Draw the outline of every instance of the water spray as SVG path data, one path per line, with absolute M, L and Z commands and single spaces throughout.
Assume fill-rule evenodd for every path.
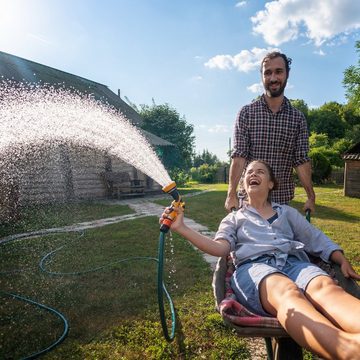
M 158 255 L 158 300 L 160 316 L 161 323 L 165 339 L 170 342 L 174 339 L 175 335 L 176 327 L 176 314 L 175 310 L 174 305 L 170 296 L 166 289 L 163 279 L 164 248 L 166 234 L 169 230 L 173 221 L 174 221 L 177 215 L 176 208 L 180 207 L 184 210 L 185 204 L 181 198 L 176 186 L 176 183 L 173 181 L 167 185 L 162 188 L 163 192 L 167 193 L 172 196 L 173 200 L 169 209 L 170 211 L 166 216 L 162 223 L 160 227 L 160 231 Z M 164 306 L 164 302 L 163 295 L 165 294 L 169 303 L 171 314 L 171 334 L 169 335 Z

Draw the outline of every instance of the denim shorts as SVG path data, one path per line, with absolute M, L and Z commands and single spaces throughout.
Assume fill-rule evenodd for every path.
M 327 273 L 314 264 L 300 260 L 296 257 L 291 255 L 287 258 L 285 266 L 280 270 L 276 265 L 274 256 L 263 256 L 250 262 L 247 262 L 238 266 L 231 279 L 231 286 L 239 302 L 245 306 L 254 313 L 263 316 L 272 316 L 264 310 L 260 301 L 259 286 L 260 282 L 267 276 L 273 273 L 279 273 L 283 274 L 289 278 L 304 292 L 309 282 L 314 278 L 320 275 L 330 276 Z

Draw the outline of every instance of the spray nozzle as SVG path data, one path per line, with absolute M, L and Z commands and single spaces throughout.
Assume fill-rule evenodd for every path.
M 174 201 L 179 202 L 177 201 L 181 200 L 179 193 L 177 189 L 176 184 L 173 180 L 172 182 L 162 188 L 162 191 L 166 193 L 167 193 L 173 197 Z
M 177 213 L 174 209 L 180 206 L 183 208 L 185 207 L 185 203 L 183 202 L 179 193 L 177 189 L 176 184 L 173 180 L 172 182 L 162 188 L 163 192 L 167 193 L 172 196 L 173 200 L 174 199 L 172 203 L 170 208 L 170 212 L 167 216 L 163 221 L 160 227 L 160 231 L 166 233 L 170 228 L 172 223 L 175 219 L 177 215 Z

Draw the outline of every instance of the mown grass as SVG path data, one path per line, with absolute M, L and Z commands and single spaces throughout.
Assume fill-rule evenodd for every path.
M 134 211 L 127 206 L 119 205 L 109 205 L 91 202 L 86 202 L 80 204 L 74 203 L 54 204 L 38 206 L 31 206 L 25 207 L 19 212 L 19 217 L 15 222 L 7 223 L 0 223 L 0 238 L 8 235 L 33 231 L 54 227 L 58 227 L 75 224 L 75 223 L 116 216 L 133 213 Z
M 211 288 L 211 271 L 199 252 L 194 250 L 185 240 L 175 234 L 166 240 L 164 280 L 176 306 L 178 323 L 176 337 L 172 344 L 165 341 L 161 330 L 156 293 L 157 262 L 152 259 L 118 261 L 138 256 L 157 258 L 159 230 L 157 217 L 146 217 L 76 233 L 60 234 L 10 242 L 0 246 L 1 257 L 0 272 L 1 290 L 18 294 L 55 308 L 66 316 L 70 327 L 69 335 L 60 346 L 45 355 L 46 359 L 252 359 L 246 340 L 237 338 L 231 329 L 225 327 L 214 309 L 214 301 Z M 52 315 L 2 293 L 0 297 L 0 359 L 19 359 L 48 346 L 62 333 L 62 323 Z M 343 197 L 340 187 L 318 187 L 317 192 L 317 210 L 311 221 L 344 247 L 346 253 L 359 272 L 360 270 L 359 239 L 360 199 Z M 225 214 L 224 205 L 226 185 L 210 185 L 180 190 L 186 203 L 186 215 L 214 231 Z M 73 213 L 68 207 L 63 219 L 54 219 L 55 225 L 82 221 L 120 215 L 131 211 L 126 207 L 100 205 L 99 209 L 86 210 L 81 215 L 81 206 Z M 30 229 L 39 230 L 38 225 L 46 222 L 46 228 L 51 226 L 50 219 L 57 216 L 50 212 L 48 220 L 38 220 L 38 212 L 33 211 L 27 218 Z M 63 246 L 45 261 L 45 270 L 59 273 L 76 272 L 74 275 L 51 275 L 40 270 L 39 262 L 45 255 Z M 301 209 L 305 194 L 298 188 L 292 205 Z M 213 191 L 190 197 L 190 192 L 211 187 Z M 99 271 L 88 271 L 101 266 L 106 266 Z M 161 202 L 164 206 L 169 204 L 170 198 Z M 23 230 L 20 225 L 12 228 Z

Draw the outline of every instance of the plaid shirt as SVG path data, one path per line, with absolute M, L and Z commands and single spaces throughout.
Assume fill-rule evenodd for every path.
M 263 94 L 262 97 L 250 104 L 243 107 L 238 114 L 235 125 L 233 138 L 234 144 L 234 150 L 231 157 L 244 157 L 247 161 L 246 166 L 250 161 L 260 159 L 265 161 L 270 164 L 279 183 L 278 190 L 273 191 L 271 197 L 272 201 L 282 204 L 287 203 L 294 197 L 294 191 L 295 187 L 291 169 L 311 160 L 308 156 L 309 146 L 308 140 L 309 136 L 306 120 L 303 114 L 292 106 L 289 100 L 285 97 L 278 113 L 272 113 L 267 104 Z

